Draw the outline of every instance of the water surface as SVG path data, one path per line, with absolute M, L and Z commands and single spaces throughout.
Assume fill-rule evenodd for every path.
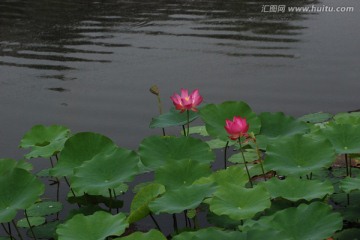
M 338 6 L 354 6 L 355 13 L 261 13 L 261 7 L 269 1 L 251 1 L 247 0 L 227 1 L 222 0 L 200 1 L 171 0 L 153 1 L 112 0 L 106 1 L 72 0 L 3 0 L 0 4 L 0 107 L 1 111 L 0 146 L 1 157 L 20 158 L 22 153 L 16 148 L 23 134 L 35 124 L 60 124 L 70 127 L 74 132 L 85 131 L 95 131 L 106 135 L 122 146 L 136 149 L 142 137 L 161 132 L 148 129 L 148 123 L 157 112 L 156 98 L 147 91 L 151 85 L 158 84 L 166 108 L 172 106 L 169 97 L 182 87 L 191 89 L 198 88 L 207 103 L 219 103 L 226 100 L 243 100 L 248 102 L 255 111 L 281 111 L 297 116 L 311 112 L 324 111 L 335 112 L 359 109 L 359 78 L 360 34 L 357 27 L 360 21 L 360 3 L 355 0 L 333 1 L 274 1 L 274 4 L 285 4 L 289 6 L 323 5 Z

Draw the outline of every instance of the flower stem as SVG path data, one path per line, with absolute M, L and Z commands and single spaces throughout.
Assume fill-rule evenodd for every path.
M 31 232 L 34 239 L 37 240 L 36 236 L 33 230 L 33 226 L 32 228 L 30 221 L 29 222 L 29 218 L 26 210 L 24 210 L 25 216 L 29 227 Z
M 256 147 L 256 151 L 258 156 L 258 160 L 259 160 L 262 172 L 264 179 L 264 181 L 267 181 L 266 175 L 264 169 L 262 161 L 262 156 L 261 158 L 260 150 L 257 143 L 255 138 L 254 137 L 254 142 Z
M 16 224 L 13 219 L 12 222 L 18 235 L 21 240 L 23 240 L 23 238 L 17 226 L 16 225 Z
M 153 213 L 149 213 L 150 216 L 152 220 L 156 226 L 159 231 L 161 232 L 161 229 L 158 223 L 155 218 L 152 214 Z
M 247 165 L 244 154 L 242 150 L 241 140 L 242 139 L 238 138 L 239 146 L 240 146 L 240 150 L 243 160 L 245 167 L 247 173 L 251 188 L 253 187 L 253 185 L 249 171 Z
M 227 150 L 229 145 L 229 141 L 227 141 L 225 146 L 224 149 L 224 169 L 228 168 L 227 167 Z
M 173 224 L 174 230 L 176 233 L 176 234 L 180 233 L 178 232 L 178 228 L 176 214 L 171 215 L 173 216 Z
M 185 111 L 187 112 L 187 135 L 185 136 L 189 136 L 189 132 L 190 120 L 190 114 L 189 110 Z

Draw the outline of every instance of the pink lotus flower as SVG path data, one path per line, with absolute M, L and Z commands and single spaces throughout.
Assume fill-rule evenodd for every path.
M 198 89 L 196 89 L 189 95 L 187 89 L 181 89 L 181 96 L 175 93 L 174 94 L 171 98 L 172 101 L 177 110 L 181 110 L 181 112 L 184 112 L 186 110 L 191 110 L 196 112 L 199 110 L 196 108 L 203 100 L 203 98 L 199 93 Z
M 247 132 L 249 128 L 249 124 L 247 124 L 247 122 L 245 118 L 241 118 L 240 116 L 234 116 L 233 119 L 233 121 L 226 119 L 226 124 L 224 128 L 230 136 L 228 137 L 233 140 L 234 140 L 238 139 L 243 136 L 247 137 L 248 136 Z

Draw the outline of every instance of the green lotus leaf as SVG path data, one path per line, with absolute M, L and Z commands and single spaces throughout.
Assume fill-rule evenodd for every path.
M 187 113 L 186 112 L 180 113 L 180 111 L 176 110 L 174 109 L 176 108 L 171 108 L 169 112 L 160 115 L 160 116 L 153 118 L 150 124 L 150 128 L 164 128 L 173 126 L 177 126 L 184 125 L 188 123 L 187 117 Z M 198 118 L 199 114 L 195 112 L 191 111 L 189 113 L 189 118 L 190 122 L 191 122 Z
M 190 137 L 168 137 L 152 136 L 144 139 L 141 143 L 139 149 L 139 155 L 142 162 L 148 168 L 153 170 L 158 168 L 164 165 L 168 162 L 172 160 L 176 160 L 189 159 L 196 161 L 196 162 L 207 163 L 214 161 L 215 155 L 208 145 L 199 139 L 197 139 Z
M 349 228 L 351 229 L 346 229 L 342 231 L 337 233 L 334 235 L 334 239 L 339 240 L 360 240 L 360 229 L 358 228 Z
M 293 238 L 288 237 L 286 234 L 280 231 L 273 229 L 262 229 L 260 230 L 256 229 L 252 229 L 244 233 L 246 233 L 246 240 L 257 240 L 267 238 L 265 239 L 273 240 L 277 239 L 286 240 L 293 240 Z
M 155 230 L 153 229 L 148 232 L 144 233 L 145 232 L 137 232 L 133 233 L 128 236 L 119 238 L 115 238 L 114 240 L 165 240 L 167 239 L 162 233 L 157 230 Z
M 321 135 L 330 140 L 330 141 L 335 149 L 336 153 L 340 154 L 353 153 L 360 153 L 360 125 L 340 124 L 330 124 L 321 130 Z
M 227 141 L 224 141 L 220 139 L 212 139 L 210 140 L 205 142 L 210 146 L 211 149 L 224 149 L 227 144 L 228 144 L 228 146 L 231 146 L 237 143 L 234 141 L 230 141 L 227 143 Z
M 216 240 L 243 240 L 247 239 L 245 234 L 238 231 L 225 231 L 221 229 L 212 227 L 209 228 L 206 228 L 191 232 L 183 232 L 178 235 L 175 236 L 171 239 L 176 240 L 209 240 L 211 239 Z
M 48 239 L 55 238 L 56 233 L 55 232 L 57 227 L 60 223 L 59 221 L 55 221 L 53 222 L 49 222 L 43 225 L 33 227 L 33 231 L 36 237 L 39 239 L 39 238 L 44 239 Z M 33 236 L 31 231 L 27 231 L 29 232 L 27 233 L 29 236 Z
M 46 220 L 44 217 L 29 217 L 28 216 L 29 224 L 26 218 L 23 218 L 17 221 L 16 225 L 19 227 L 26 228 L 30 228 L 29 222 L 32 227 L 34 226 L 38 226 L 44 224 Z
M 85 162 L 80 166 L 74 169 L 74 175 L 70 178 L 71 186 L 75 192 L 87 193 L 93 195 L 98 195 L 109 196 L 108 189 L 115 189 L 125 182 L 130 182 L 138 172 L 138 164 L 139 160 L 137 154 L 132 151 L 120 148 L 115 148 L 114 151 L 96 155 L 90 160 Z
M 15 168 L 20 168 L 25 170 L 28 171 L 32 170 L 32 165 L 29 163 L 22 160 L 18 161 L 17 160 L 9 159 L 5 158 L 7 159 L 0 159 L 0 176 L 5 174 L 11 171 Z
M 36 203 L 28 208 L 27 211 L 27 215 L 33 217 L 37 217 L 50 215 L 58 212 L 62 210 L 62 205 L 60 202 L 48 201 L 43 201 L 45 202 Z
M 332 195 L 331 197 L 332 201 L 336 203 L 337 205 L 345 207 L 348 207 L 348 202 L 350 199 L 350 203 L 356 203 L 360 202 L 360 191 L 356 190 L 355 190 L 350 193 L 352 194 L 342 193 L 337 193 Z
M 308 180 L 292 177 L 288 177 L 284 180 L 280 180 L 276 178 L 273 178 L 265 182 L 260 183 L 269 191 L 272 198 L 283 197 L 281 198 L 287 199 L 291 201 L 297 201 L 301 199 L 304 199 L 308 201 L 319 198 L 323 198 L 324 196 L 332 194 L 335 191 L 331 183 L 327 181 L 312 180 Z
M 343 218 L 345 222 L 358 222 L 359 218 L 360 206 L 359 204 L 354 204 L 355 202 L 353 198 L 352 199 L 352 194 L 350 194 L 346 196 L 346 201 L 349 200 L 349 205 L 348 203 L 346 207 L 336 209 L 338 210 L 336 211 L 342 214 L 341 215 Z
M 325 122 L 332 118 L 332 115 L 328 113 L 318 112 L 317 113 L 313 113 L 305 115 L 302 116 L 298 118 L 298 120 L 309 123 L 320 123 Z
M 340 183 L 340 188 L 346 193 L 350 193 L 352 191 L 356 190 L 360 190 L 360 178 L 359 176 L 355 178 L 346 177 L 346 178 L 341 180 Z
M 155 199 L 157 197 L 165 192 L 165 188 L 163 185 L 156 183 L 152 183 L 148 185 L 147 185 L 139 190 L 139 191 L 134 197 L 131 203 L 130 212 L 130 214 L 128 218 L 128 221 L 130 224 L 139 220 L 149 215 L 150 211 L 149 206 L 148 208 L 149 203 Z
M 151 202 L 149 205 L 150 210 L 156 214 L 163 213 L 179 213 L 185 211 L 183 210 L 192 209 L 198 207 L 204 198 L 212 194 L 215 189 L 211 184 L 196 184 L 189 186 L 182 186 L 177 189 L 165 192 L 165 194 Z
M 261 120 L 261 128 L 260 135 L 257 136 L 257 140 L 260 148 L 265 149 L 268 144 L 278 140 L 280 138 L 297 134 L 303 134 L 308 131 L 307 124 L 294 118 L 290 116 L 286 116 L 284 113 L 280 112 L 273 113 L 265 112 L 258 115 Z
M 201 163 L 188 159 L 184 159 L 182 160 L 172 161 L 167 163 L 165 166 L 161 167 L 155 171 L 155 181 L 165 186 L 167 190 L 171 189 L 175 189 L 182 186 L 187 186 L 192 184 L 196 180 L 202 177 L 208 177 L 211 173 L 210 165 L 207 163 Z
M 209 211 L 207 214 L 207 219 L 209 223 L 217 227 L 218 227 L 231 230 L 235 230 L 239 227 L 238 226 L 242 224 L 242 222 L 237 220 L 234 220 L 225 215 L 220 216 L 213 213 Z
M 311 173 L 326 167 L 330 167 L 335 158 L 335 153 L 329 141 L 325 140 L 315 140 L 309 136 L 293 135 L 268 145 L 264 165 L 265 169 L 269 171 L 272 170 L 276 171 L 280 175 L 302 175 Z
M 229 184 L 226 186 L 221 186 L 214 194 L 214 196 L 209 203 L 210 207 L 210 211 L 218 215 L 225 215 L 229 217 L 234 220 L 241 220 L 251 218 L 256 214 L 263 211 L 271 206 L 270 198 L 269 194 L 264 187 L 259 186 L 249 189 L 233 184 Z
M 221 139 L 225 141 L 229 141 L 228 134 L 224 128 L 226 119 L 232 120 L 234 116 L 240 116 L 246 119 L 249 125 L 249 132 L 259 133 L 260 127 L 260 120 L 247 104 L 244 102 L 239 102 L 230 101 L 217 105 L 213 104 L 209 104 L 200 109 L 200 115 L 206 124 L 206 129 L 210 136 Z
M 25 155 L 27 159 L 32 158 L 40 157 L 47 158 L 52 156 L 56 154 L 62 150 L 65 142 L 70 136 L 70 130 L 63 126 L 55 125 L 49 126 L 37 125 L 33 127 L 32 126 L 31 130 L 26 133 L 22 139 L 19 147 L 24 148 L 31 148 L 31 152 Z
M 73 173 L 73 169 L 82 165 L 86 161 L 91 160 L 99 154 L 103 154 L 104 155 L 109 152 L 113 152 L 117 146 L 108 138 L 102 135 L 94 133 L 88 132 L 84 132 L 82 133 L 78 133 L 74 135 L 67 140 L 61 153 L 59 161 L 56 165 L 50 172 L 53 176 L 59 177 L 66 176 L 71 176 Z
M 342 229 L 342 218 L 340 214 L 332 212 L 332 210 L 330 206 L 320 202 L 314 202 L 309 205 L 302 204 L 295 208 L 290 208 L 280 211 L 269 217 L 261 217 L 253 227 L 260 230 L 259 225 L 263 228 L 268 228 L 280 231 L 290 239 L 298 240 L 321 239 L 325 239 L 333 235 L 338 230 Z
M 256 151 L 252 149 L 247 149 L 249 150 L 244 151 L 244 155 L 245 159 L 247 162 L 251 162 L 259 159 L 258 155 Z M 243 163 L 243 158 L 241 153 L 235 153 L 237 154 L 233 154 L 228 160 L 229 162 L 236 163 Z
M 10 222 L 15 217 L 18 210 L 26 209 L 32 205 L 44 192 L 44 184 L 39 181 L 36 177 L 27 171 L 23 169 L 14 167 L 16 168 L 8 169 L 8 172 L 3 172 L 0 176 L 0 223 Z
M 198 134 L 202 136 L 209 136 L 209 135 L 206 130 L 206 127 L 204 126 L 194 126 L 189 128 L 189 133 L 192 134 Z
M 106 237 L 114 235 L 120 236 L 125 230 L 129 225 L 126 221 L 126 217 L 122 212 L 116 215 L 112 215 L 109 213 L 100 211 L 93 214 L 94 215 L 85 216 L 81 214 L 76 215 L 66 222 L 58 226 L 56 232 L 58 235 L 58 240 L 67 240 L 71 239 L 82 240 L 104 240 Z
M 211 177 L 219 185 L 226 186 L 229 184 L 234 184 L 238 186 L 242 186 L 244 187 L 248 181 L 248 177 L 244 169 L 237 165 L 235 166 L 231 166 L 223 170 L 219 170 L 213 173 Z
M 334 116 L 334 119 L 337 124 L 342 124 L 359 125 L 360 123 L 360 112 L 352 112 L 350 113 L 339 113 Z
M 71 210 L 70 211 L 65 220 L 65 221 L 69 220 L 76 215 L 81 214 L 87 216 L 92 215 L 97 212 L 100 211 L 105 211 L 103 212 L 109 211 L 102 208 L 97 205 L 92 204 L 92 205 L 85 206 L 83 205 L 79 208 L 75 208 Z

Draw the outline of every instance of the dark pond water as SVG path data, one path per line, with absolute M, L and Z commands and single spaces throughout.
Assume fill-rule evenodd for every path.
M 158 84 L 166 108 L 172 106 L 169 97 L 182 87 L 191 89 L 198 88 L 207 103 L 219 103 L 226 100 L 243 100 L 249 103 L 255 111 L 282 111 L 295 116 L 318 111 L 336 112 L 360 109 L 360 69 L 359 65 L 360 49 L 360 4 L 358 0 L 291 1 L 211 0 L 207 1 L 177 0 L 142 1 L 124 0 L 1 0 L 0 8 L 0 157 L 21 158 L 23 152 L 16 148 L 23 134 L 35 124 L 60 124 L 70 127 L 74 132 L 85 131 L 95 131 L 108 136 L 121 146 L 136 149 L 143 137 L 161 132 L 147 128 L 152 116 L 157 114 L 156 98 L 148 90 L 151 85 Z M 317 13 L 261 13 L 263 4 L 280 4 L 288 6 L 354 6 L 354 12 L 340 13 L 321 12 Z

